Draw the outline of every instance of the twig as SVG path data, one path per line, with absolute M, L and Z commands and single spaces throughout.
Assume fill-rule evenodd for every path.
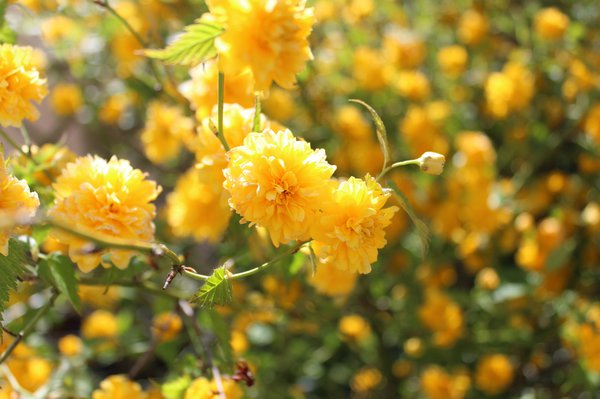
M 137 375 L 147 364 L 153 357 L 157 347 L 158 343 L 158 339 L 154 336 L 148 349 L 144 354 L 144 355 L 139 358 L 138 359 L 131 369 L 128 374 L 129 379 L 133 380 Z
M 80 278 L 79 284 L 89 286 L 102 286 L 109 285 L 125 287 L 136 288 L 154 295 L 156 295 L 175 300 L 185 300 L 188 298 L 183 294 L 173 290 L 165 291 L 156 286 L 147 283 L 132 281 L 114 281 L 108 283 L 104 281 L 99 281 L 89 278 Z
M 0 357 L 0 364 L 2 364 L 11 354 L 15 349 L 20 342 L 29 335 L 37 323 L 48 311 L 54 304 L 55 301 L 59 294 L 58 292 L 54 291 L 50 299 L 36 314 L 25 326 L 17 335 L 16 337 L 6 350 Z

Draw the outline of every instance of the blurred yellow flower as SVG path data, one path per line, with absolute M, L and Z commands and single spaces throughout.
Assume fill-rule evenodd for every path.
M 80 109 L 84 102 L 83 95 L 80 88 L 76 84 L 64 83 L 56 85 L 53 89 L 50 98 L 50 103 L 54 111 L 61 116 L 68 116 L 74 114 Z
M 278 88 L 273 88 L 270 92 L 268 97 L 262 101 L 262 106 L 265 113 L 271 118 L 278 121 L 286 121 L 295 115 L 298 109 L 293 97 L 292 92 Z
M 92 395 L 92 399 L 146 399 L 146 396 L 141 387 L 138 383 L 129 380 L 126 376 L 120 375 L 114 375 L 106 378 L 100 384 L 100 388 L 93 391 Z
M 541 10 L 535 15 L 534 22 L 534 28 L 537 35 L 546 40 L 556 40 L 562 37 L 569 26 L 570 20 L 568 16 L 563 13 L 556 7 L 549 7 Z
M 308 40 L 314 21 L 313 8 L 305 8 L 305 2 L 297 0 L 206 0 L 213 19 L 227 30 L 216 39 L 215 43 L 219 56 L 219 68 L 227 75 L 237 75 L 249 69 L 252 73 L 256 91 L 268 91 L 273 81 L 283 88 L 291 89 L 295 86 L 296 76 L 303 68 L 305 63 L 312 58 Z
M 6 365 L 20 387 L 27 391 L 32 393 L 36 391 L 47 382 L 55 368 L 53 363 L 37 354 L 35 349 L 21 342 L 16 347 L 9 358 L 6 361 Z M 0 352 L 4 352 L 9 345 L 13 342 L 14 338 L 5 335 L 0 343 Z M 6 380 L 3 371 L 0 371 L 0 386 L 1 388 Z M 3 388 L 0 392 L 0 398 L 2 394 Z M 10 395 L 8 399 L 14 399 Z
M 182 109 L 176 106 L 172 106 L 162 102 L 154 101 L 149 104 L 147 109 L 145 125 L 141 135 L 141 139 L 146 156 L 154 163 L 161 164 L 166 162 L 178 156 L 182 147 L 182 143 L 188 143 L 192 141 L 194 136 L 193 129 L 193 121 L 189 118 L 184 116 Z
M 465 48 L 459 45 L 450 45 L 452 46 L 447 46 L 440 49 L 437 55 L 437 61 L 442 72 L 452 77 L 456 77 L 463 73 L 467 66 L 468 58 L 468 54 Z
M 229 203 L 232 208 L 243 217 L 242 221 L 264 227 L 268 230 L 271 240 L 275 246 L 294 240 L 308 239 L 311 226 L 318 217 L 318 210 L 321 205 L 319 199 L 323 197 L 328 188 L 328 182 L 336 167 L 327 163 L 324 150 L 313 150 L 307 142 L 295 138 L 289 130 L 275 131 L 268 129 L 260 133 L 251 133 L 244 140 L 244 145 L 232 149 L 229 153 L 229 163 L 224 172 L 226 178 L 224 186 L 231 196 Z
M 99 119 L 103 122 L 109 124 L 117 124 L 120 120 L 124 112 L 132 103 L 132 94 L 125 92 L 121 93 L 115 94 L 107 98 L 105 102 L 101 106 L 99 110 Z
M 35 215 L 40 203 L 38 196 L 36 192 L 31 192 L 25 180 L 20 180 L 8 173 L 5 160 L 0 146 L 0 255 L 8 256 L 9 238 L 17 226 L 28 223 Z
M 378 249 L 385 247 L 385 228 L 389 225 L 394 214 L 399 208 L 395 206 L 384 208 L 385 203 L 392 193 L 388 190 L 384 190 L 374 178 L 368 175 L 363 180 L 351 177 L 346 181 L 333 181 L 330 185 L 329 198 L 324 198 L 321 205 L 322 212 L 313 230 L 313 248 L 322 261 L 334 265 L 338 268 L 349 272 L 370 273 L 372 264 L 378 259 Z
M 81 331 L 83 337 L 87 339 L 104 338 L 110 339 L 116 337 L 118 333 L 118 324 L 116 318 L 112 312 L 104 310 L 96 310 L 84 319 L 82 324 Z
M 383 89 L 386 85 L 386 81 L 384 77 L 384 70 L 385 64 L 382 54 L 377 50 L 364 46 L 359 46 L 355 51 L 353 57 L 353 75 L 358 85 L 365 90 L 374 91 Z
M 521 110 L 528 106 L 534 93 L 535 87 L 534 75 L 522 64 L 517 62 L 509 62 L 504 67 L 502 72 L 494 72 L 488 78 L 485 85 L 486 108 L 492 116 L 498 119 L 506 118 L 510 112 Z
M 506 390 L 512 382 L 514 374 L 514 368 L 506 355 L 500 354 L 494 354 L 490 355 L 486 355 L 478 362 L 475 374 L 475 383 L 476 387 L 489 395 L 496 395 Z
M 56 195 L 55 203 L 48 212 L 49 217 L 87 233 L 108 240 L 126 241 L 131 243 L 152 241 L 154 234 L 154 226 L 155 206 L 150 202 L 156 199 L 162 189 L 154 182 L 146 179 L 146 175 L 139 170 L 133 168 L 129 162 L 113 157 L 108 161 L 96 156 L 88 155 L 66 165 L 62 173 L 53 185 Z M 135 254 L 131 251 L 106 248 L 89 254 L 90 245 L 87 241 L 54 228 L 50 234 L 63 243 L 69 245 L 69 255 L 82 271 L 89 272 L 101 264 L 105 267 L 110 267 L 111 263 L 121 269 L 126 268 L 130 260 Z M 104 253 L 110 255 L 110 263 L 106 263 L 103 257 Z
M 430 95 L 430 84 L 428 79 L 424 73 L 414 70 L 405 70 L 399 72 L 395 78 L 394 87 L 400 95 L 407 98 L 412 101 L 423 101 Z
M 154 337 L 160 342 L 164 342 L 169 341 L 173 339 L 178 335 L 181 330 L 183 326 L 183 322 L 179 315 L 175 313 L 169 312 L 166 312 L 155 315 L 152 321 L 152 332 Z
M 167 221 L 174 235 L 181 237 L 191 236 L 200 241 L 206 240 L 212 243 L 219 242 L 228 225 L 231 213 L 228 203 L 228 194 L 223 188 L 224 178 L 221 165 L 203 165 L 189 170 L 177 180 L 174 190 L 167 196 L 166 215 Z
M 40 73 L 33 61 L 33 49 L 29 47 L 24 47 L 8 44 L 0 44 L 0 126 L 21 126 L 23 119 L 36 120 L 39 116 L 39 112 L 31 102 L 40 103 L 47 93 L 46 80 L 40 77 Z
M 456 340 L 462 336 L 464 323 L 461 308 L 446 295 L 440 291 L 434 289 L 426 290 L 425 297 L 425 301 L 418 310 L 419 317 L 425 326 L 434 333 L 434 345 L 441 347 L 450 347 Z
M 440 367 L 438 366 L 430 366 L 425 369 L 421 375 L 421 386 L 425 394 L 428 399 L 461 399 L 465 397 L 470 387 L 470 379 L 467 373 L 461 372 L 450 374 Z
M 489 30 L 489 22 L 487 16 L 475 9 L 470 9 L 463 14 L 459 22 L 458 31 L 458 36 L 462 42 L 468 45 L 475 45 L 481 42 L 487 34 Z
M 382 51 L 386 62 L 400 69 L 414 69 L 421 65 L 425 59 L 426 55 L 426 49 L 424 41 L 414 32 L 405 29 L 395 25 L 391 25 L 386 28 L 384 34 Z
M 339 322 L 339 330 L 343 337 L 353 341 L 361 341 L 369 337 L 371 333 L 371 328 L 367 320 L 359 315 L 355 314 L 350 314 L 352 315 L 347 315 L 341 318 Z
M 65 356 L 77 356 L 82 352 L 83 348 L 83 344 L 81 340 L 78 336 L 71 334 L 61 337 L 58 343 L 58 347 L 61 354 Z
M 191 80 L 186 81 L 180 85 L 179 90 L 182 94 L 190 103 L 191 107 L 195 112 L 196 118 L 200 120 L 211 115 L 213 109 L 217 103 L 218 73 L 218 69 L 216 61 L 208 61 L 190 70 Z M 224 103 L 237 104 L 243 107 L 252 107 L 254 100 L 252 75 L 249 71 L 245 71 L 239 74 L 229 74 L 224 81 Z
M 352 390 L 361 393 L 370 391 L 374 389 L 382 382 L 383 378 L 381 372 L 377 369 L 373 367 L 364 367 L 356 372 L 352 378 L 351 384 Z
M 219 389 L 215 380 L 210 381 L 203 377 L 200 377 L 195 379 L 185 392 L 184 399 L 220 399 L 221 397 Z M 222 394 L 228 399 L 241 399 L 243 396 L 243 391 L 234 381 L 227 379 L 223 379 L 222 381 L 224 393 Z
M 73 19 L 63 15 L 53 15 L 42 22 L 41 26 L 42 36 L 44 40 L 50 44 L 55 44 L 70 37 L 77 33 L 78 26 Z
M 309 282 L 315 289 L 318 293 L 334 297 L 347 295 L 354 289 L 358 275 L 355 273 L 349 273 L 338 268 L 333 265 L 319 261 L 318 262 L 314 276 L 309 278 Z

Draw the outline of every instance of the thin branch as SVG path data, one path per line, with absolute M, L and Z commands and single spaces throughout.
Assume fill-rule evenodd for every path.
M 107 285 L 124 287 L 135 288 L 153 295 L 156 295 L 175 300 L 185 300 L 188 298 L 183 294 L 173 290 L 166 291 L 161 289 L 158 287 L 148 283 L 139 282 L 135 281 L 113 281 L 108 283 L 104 281 L 98 281 L 91 278 L 80 278 L 79 283 L 80 285 L 93 286 L 105 286 Z

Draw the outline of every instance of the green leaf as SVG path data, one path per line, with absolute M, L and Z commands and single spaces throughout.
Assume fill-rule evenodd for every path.
M 0 27 L 0 43 L 5 43 L 12 44 L 16 43 L 16 33 L 6 24 L 5 24 Z
M 6 309 L 6 305 L 8 301 L 10 291 L 16 290 L 18 278 L 23 276 L 25 270 L 24 266 L 28 263 L 28 252 L 29 248 L 27 243 L 12 239 L 9 242 L 9 250 L 7 256 L 0 255 L 0 326 L 3 319 L 2 313 Z
M 183 399 L 185 392 L 191 383 L 192 381 L 189 375 L 185 375 L 170 381 L 162 385 L 161 391 L 163 395 L 166 399 Z
M 383 166 L 384 168 L 388 165 L 390 158 L 390 154 L 389 145 L 387 139 L 387 132 L 385 126 L 383 122 L 375 110 L 371 106 L 364 102 L 360 100 L 356 99 L 351 99 L 348 101 L 352 102 L 357 103 L 363 106 L 368 110 L 372 117 L 376 126 L 376 131 L 378 140 L 382 151 L 384 156 L 384 162 Z
M 252 132 L 259 132 L 261 127 L 260 125 L 261 119 L 261 102 L 260 95 L 257 94 L 255 97 L 255 111 L 254 115 Z
M 574 239 L 570 239 L 563 244 L 551 251 L 548 256 L 545 265 L 545 270 L 549 271 L 553 271 L 558 269 L 565 265 L 571 257 L 577 245 L 577 241 Z
M 209 277 L 201 288 L 192 299 L 192 302 L 197 303 L 202 307 L 212 307 L 216 305 L 225 305 L 231 302 L 232 298 L 232 289 L 231 284 L 227 278 L 225 273 L 226 271 L 224 267 L 219 267 L 214 270 L 213 274 Z
M 288 276 L 292 277 L 299 273 L 300 271 L 304 266 L 306 262 L 306 255 L 299 251 L 297 253 L 292 256 L 292 260 L 290 264 L 286 269 L 287 273 Z
M 78 293 L 78 289 L 79 287 L 76 275 L 76 268 L 69 258 L 63 255 L 57 254 L 50 254 L 47 258 L 40 261 L 39 268 L 40 277 L 47 282 L 50 280 L 53 286 L 55 286 L 58 291 L 66 296 L 78 313 L 81 313 L 81 302 Z
M 173 42 L 164 49 L 147 49 L 143 51 L 143 54 L 148 57 L 160 60 L 168 64 L 187 65 L 195 65 L 216 56 L 215 39 L 225 31 L 222 27 L 204 22 L 199 19 L 194 24 L 186 26 L 184 32 Z
M 425 258 L 429 248 L 430 235 L 429 230 L 426 224 L 417 216 L 408 199 L 394 182 L 388 179 L 388 186 L 392 188 L 399 203 L 402 208 L 408 215 L 417 228 L 417 232 L 420 238 L 421 246 L 422 257 Z
M 211 330 L 218 340 L 217 347 L 218 349 L 217 354 L 219 354 L 224 363 L 233 367 L 234 361 L 233 351 L 231 345 L 231 332 L 230 327 L 224 318 L 216 311 L 212 310 L 210 311 L 200 312 L 201 322 L 202 325 Z

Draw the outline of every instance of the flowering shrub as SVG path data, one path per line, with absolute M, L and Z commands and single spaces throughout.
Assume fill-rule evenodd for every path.
M 591 397 L 600 387 L 600 304 L 597 300 L 600 228 L 600 66 L 597 4 L 590 0 L 571 2 L 460 1 L 304 0 L 0 0 L 0 398 L 242 399 L 371 398 Z

